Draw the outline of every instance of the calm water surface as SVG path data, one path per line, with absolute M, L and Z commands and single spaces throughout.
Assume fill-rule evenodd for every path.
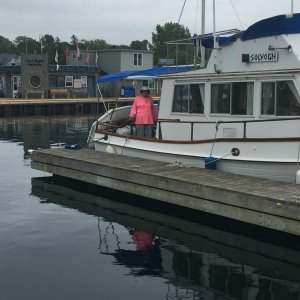
M 50 174 L 31 169 L 29 149 L 56 147 L 58 143 L 85 143 L 88 133 L 88 129 L 93 121 L 93 116 L 74 116 L 70 117 L 51 117 L 5 118 L 0 119 L 0 300 L 31 299 L 71 299 L 210 299 L 300 299 L 300 250 L 292 248 L 221 230 L 180 216 L 180 212 L 168 213 L 172 209 L 165 207 L 157 210 L 157 205 L 140 205 L 145 199 L 135 197 L 72 182 L 55 178 Z M 188 218 L 188 211 L 181 211 Z

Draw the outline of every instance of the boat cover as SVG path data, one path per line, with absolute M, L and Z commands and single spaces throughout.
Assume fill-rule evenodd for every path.
M 170 66 L 168 67 L 160 67 L 143 70 L 135 71 L 125 71 L 117 72 L 102 76 L 97 79 L 97 83 L 115 81 L 115 80 L 132 79 L 138 79 L 153 78 L 163 74 L 181 72 L 188 71 L 194 68 L 195 67 L 187 66 Z
M 246 40 L 269 36 L 275 36 L 285 34 L 291 34 L 300 33 L 300 14 L 298 13 L 290 17 L 285 16 L 287 15 L 281 15 L 262 20 L 250 26 L 243 34 L 241 38 L 242 40 Z
M 300 14 L 298 13 L 290 17 L 285 16 L 287 15 L 281 15 L 265 19 L 255 23 L 246 30 L 229 36 L 217 36 L 217 40 L 219 44 L 219 46 L 223 47 L 232 43 L 236 41 L 237 38 L 241 38 L 241 40 L 247 40 L 270 36 L 275 36 L 285 34 L 291 34 L 300 33 Z M 213 36 L 209 36 L 201 39 L 201 43 L 203 47 L 210 48 L 214 48 L 214 41 Z M 197 39 L 197 36 L 192 39 Z

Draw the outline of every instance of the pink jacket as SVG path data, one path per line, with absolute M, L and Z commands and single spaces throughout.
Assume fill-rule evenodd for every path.
M 132 118 L 136 118 L 135 124 L 154 124 L 156 120 L 156 115 L 153 100 L 151 96 L 148 95 L 144 97 L 142 96 L 137 96 L 134 100 L 134 102 L 131 109 L 130 116 Z

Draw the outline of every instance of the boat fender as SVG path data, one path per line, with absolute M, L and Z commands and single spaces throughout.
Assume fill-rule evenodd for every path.
M 232 156 L 239 156 L 240 154 L 240 150 L 237 148 L 232 148 L 231 152 Z
M 69 145 L 65 145 L 65 149 L 78 150 L 82 148 L 82 145 L 78 143 L 78 144 Z
M 211 170 L 217 170 L 217 158 L 210 156 L 208 157 L 206 157 L 205 160 L 205 168 Z

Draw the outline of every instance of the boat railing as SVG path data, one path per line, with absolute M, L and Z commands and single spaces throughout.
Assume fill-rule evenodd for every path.
M 220 120 L 214 121 L 182 121 L 179 119 L 158 119 L 157 121 L 158 133 L 158 139 L 162 139 L 163 138 L 162 133 L 162 123 L 167 123 L 186 124 L 190 124 L 190 138 L 192 142 L 194 139 L 194 126 L 200 124 L 215 124 L 216 131 L 217 131 L 220 125 L 223 124 L 242 124 L 243 126 L 243 139 L 247 139 L 247 125 L 255 123 L 274 122 L 291 121 L 296 120 L 300 120 L 300 117 L 288 117 L 286 118 L 274 118 L 270 119 L 250 120 L 241 120 L 233 121 L 235 120 L 225 121 Z

